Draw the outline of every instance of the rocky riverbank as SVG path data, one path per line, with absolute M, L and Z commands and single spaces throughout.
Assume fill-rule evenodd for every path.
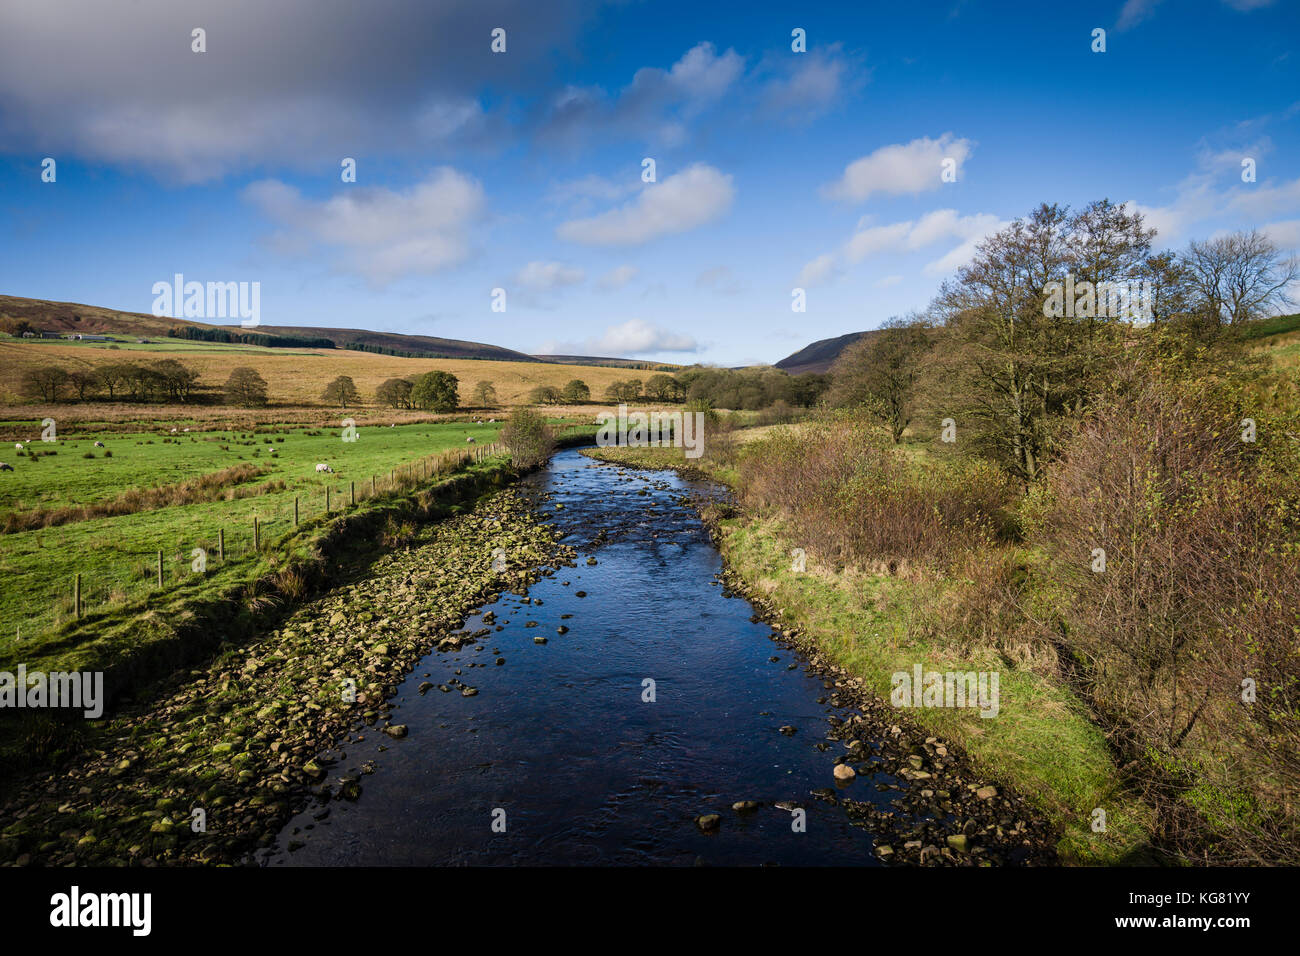
M 368 566 L 363 574 L 298 607 L 276 630 L 249 644 L 227 647 L 212 663 L 177 676 L 147 709 L 115 719 L 88 749 L 57 773 L 34 777 L 12 793 L 0 811 L 0 862 L 21 865 L 144 865 L 248 863 L 256 848 L 269 846 L 291 813 L 314 801 L 325 816 L 332 801 L 356 799 L 365 783 L 358 775 L 338 776 L 323 756 L 344 733 L 403 735 L 405 728 L 391 723 L 386 699 L 419 659 L 440 643 L 474 640 L 459 630 L 467 613 L 505 591 L 519 591 L 567 560 L 566 553 L 514 490 L 506 490 L 480 502 L 473 512 L 426 525 L 396 524 L 385 533 L 393 550 Z

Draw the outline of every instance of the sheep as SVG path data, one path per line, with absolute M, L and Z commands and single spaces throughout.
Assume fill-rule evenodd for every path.
M 21 451 L 22 451 L 24 446 L 21 442 L 15 444 L 15 449 Z
M 0 462 L 0 471 L 14 471 L 13 466 L 9 464 L 4 462 Z
M 94 447 L 105 447 L 103 442 L 101 441 L 95 441 L 94 443 Z
M 475 443 L 476 439 L 472 437 L 468 437 L 466 440 L 467 443 Z
M 173 434 L 177 433 L 178 429 L 174 427 L 172 427 L 170 431 Z
M 315 470 L 319 473 L 332 473 L 333 469 L 326 463 L 318 463 Z

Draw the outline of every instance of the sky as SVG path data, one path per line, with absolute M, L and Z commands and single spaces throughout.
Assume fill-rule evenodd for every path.
M 259 282 L 261 324 L 365 328 L 481 341 L 532 353 L 587 354 L 732 365 L 774 362 L 815 340 L 871 328 L 926 305 L 986 236 L 1045 201 L 1079 206 L 1104 197 L 1140 208 L 1164 249 L 1239 228 L 1261 228 L 1286 250 L 1300 246 L 1300 17 L 1297 0 L 1115 0 L 1111 2 L 699 3 L 488 0 L 5 0 L 0 6 L 0 293 L 150 313 L 158 281 Z M 493 30 L 504 30 L 504 52 L 493 51 Z M 343 181 L 346 160 L 355 160 L 355 182 Z M 1242 160 L 1253 160 L 1254 182 L 1244 181 Z

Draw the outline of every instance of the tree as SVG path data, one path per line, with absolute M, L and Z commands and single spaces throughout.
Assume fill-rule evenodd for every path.
M 931 333 L 917 320 L 893 319 L 877 332 L 868 335 L 849 346 L 836 361 L 831 371 L 833 385 L 830 394 L 830 404 L 842 407 L 865 406 L 887 424 L 895 445 L 899 442 L 913 415 L 924 360 L 932 345 Z
M 1232 326 L 1273 313 L 1293 303 L 1287 287 L 1300 278 L 1300 260 L 1293 256 L 1284 258 L 1272 241 L 1255 229 L 1208 240 L 1191 242 L 1181 258 L 1204 313 L 1211 323 Z
M 421 409 L 439 412 L 453 411 L 459 406 L 458 379 L 449 372 L 436 370 L 427 373 L 417 379 L 411 393 L 412 404 Z
M 572 379 L 565 385 L 561 393 L 561 398 L 565 403 L 574 404 L 584 403 L 590 401 L 590 389 L 584 381 L 577 379 Z
M 539 385 L 530 390 L 529 395 L 529 403 L 539 405 L 552 405 L 559 404 L 561 400 L 561 394 L 560 390 L 553 386 L 547 385 Z
M 399 378 L 391 378 L 384 381 L 378 388 L 376 394 L 376 400 L 380 403 L 396 408 L 408 408 L 412 405 L 410 399 L 413 388 L 413 383 L 407 379 Z
M 76 395 L 79 401 L 85 401 L 92 392 L 98 380 L 93 371 L 84 372 L 79 370 L 74 370 L 67 373 L 65 383 Z
M 606 400 L 617 402 L 635 401 L 641 395 L 641 381 L 633 379 L 613 383 L 606 388 L 605 394 Z
M 47 365 L 35 367 L 24 372 L 21 386 L 25 395 L 38 401 L 49 403 L 57 403 L 67 380 L 67 372 L 61 368 Z
M 107 391 L 110 401 L 114 399 L 118 390 L 125 390 L 131 369 L 130 363 L 114 363 L 102 366 L 96 369 L 96 375 L 99 385 Z
M 238 367 L 233 369 L 224 386 L 227 403 L 246 407 L 267 404 L 267 382 L 251 367 Z
M 192 393 L 199 377 L 199 373 L 175 359 L 165 359 L 152 363 L 152 371 L 156 374 L 158 385 L 170 397 L 180 402 L 186 402 Z
M 647 397 L 659 401 L 676 401 L 682 397 L 683 391 L 679 383 L 673 376 L 665 374 L 656 374 L 648 379 L 644 386 Z
M 518 407 L 511 413 L 500 433 L 501 440 L 510 451 L 513 464 L 520 469 L 533 468 L 545 463 L 555 446 L 554 437 L 542 414 L 528 407 Z
M 942 350 L 941 387 L 949 389 L 949 416 L 964 426 L 973 446 L 1027 484 L 1037 481 L 1063 418 L 1081 414 L 1090 396 L 1097 394 L 1124 342 L 1123 316 L 1104 322 L 1095 308 L 1072 309 L 1061 315 L 1049 308 L 1049 286 L 1075 276 L 1099 286 L 1133 281 L 1142 271 L 1152 233 L 1142 227 L 1141 216 L 1102 200 L 1072 217 L 1064 207 L 1046 204 L 980 243 L 973 261 L 959 271 L 957 283 L 945 283 L 934 306 L 947 322 L 948 346 Z
M 345 410 L 350 404 L 357 404 L 359 400 L 359 392 L 351 376 L 339 376 L 326 385 L 321 397 L 323 401 L 337 405 Z
M 497 394 L 493 383 L 489 381 L 483 380 L 476 383 L 475 387 L 472 394 L 472 400 L 476 406 L 483 407 L 491 406 L 497 403 Z

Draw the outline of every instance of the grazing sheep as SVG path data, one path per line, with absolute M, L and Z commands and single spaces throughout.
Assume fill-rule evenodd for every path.
M 319 473 L 332 473 L 333 469 L 329 465 L 325 463 L 318 463 L 315 470 Z
M 98 441 L 94 442 L 94 447 L 105 447 L 103 442 L 101 441 Z
M 20 442 L 15 444 L 15 449 L 20 451 L 23 450 L 24 445 Z
M 469 436 L 466 440 L 467 443 L 475 443 L 475 438 Z
M 0 471 L 14 471 L 13 466 L 9 465 L 8 463 L 0 462 Z
M 174 427 L 172 427 L 170 431 L 173 434 L 177 433 L 178 429 Z

